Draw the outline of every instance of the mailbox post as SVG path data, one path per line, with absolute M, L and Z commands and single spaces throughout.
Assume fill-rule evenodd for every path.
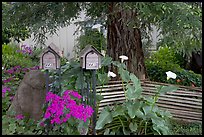
M 59 53 L 60 52 L 55 50 L 58 49 L 54 47 L 56 47 L 52 42 L 47 48 L 45 48 L 39 56 L 40 58 L 40 67 L 41 69 L 45 69 L 46 85 L 46 92 L 50 91 L 49 90 L 49 70 L 59 70 L 59 75 L 61 74 L 60 69 L 60 59 L 61 55 L 57 53 Z M 49 120 L 45 122 L 47 122 L 47 130 L 49 130 L 49 129 L 51 125 L 50 126 L 50 122 Z M 46 103 L 46 109 L 47 107 L 48 103 L 47 105 Z M 54 50 L 53 47 L 55 48 Z M 59 79 L 60 81 L 60 78 Z
M 82 68 L 82 72 L 84 70 L 90 70 L 92 74 L 92 83 L 93 99 L 92 96 L 90 100 L 93 100 L 90 102 L 93 102 L 93 110 L 94 110 L 92 122 L 93 135 L 96 135 L 96 129 L 95 131 L 96 121 L 96 70 L 101 68 L 101 59 L 103 55 L 96 49 L 92 46 L 91 45 L 87 45 L 81 52 L 80 57 L 80 64 Z M 83 96 L 83 89 L 81 89 L 82 95 Z M 83 97 L 81 98 L 83 99 Z M 89 87 L 88 88 L 89 90 Z

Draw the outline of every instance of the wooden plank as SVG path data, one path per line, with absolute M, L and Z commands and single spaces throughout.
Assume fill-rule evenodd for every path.
M 191 95 L 195 95 L 202 96 L 202 93 L 193 91 L 189 91 L 185 90 L 187 91 L 181 90 L 177 89 L 179 90 L 172 92 L 166 92 L 169 93 L 179 93 L 183 94 L 183 93 Z M 141 88 L 143 88 L 143 90 L 152 91 L 156 92 L 156 88 L 152 88 L 145 86 Z
M 159 100 L 158 102 L 161 104 L 169 104 L 182 107 L 187 107 L 197 109 L 202 109 L 202 106 L 198 106 L 186 104 L 183 104 L 179 103 L 181 104 L 173 102 L 170 103 L 165 101 Z
M 178 96 L 167 95 L 163 94 L 165 95 L 160 95 L 159 97 L 171 98 L 178 99 L 179 101 L 179 99 L 188 101 L 199 102 L 201 105 L 202 103 L 202 99 L 186 98 Z M 154 96 L 156 94 L 149 92 L 142 92 L 142 95 Z
M 173 96 L 169 97 L 170 96 L 159 96 L 159 100 L 164 100 L 174 102 L 180 103 L 189 104 L 195 105 L 202 106 L 202 99 L 201 101 L 200 99 L 201 102 L 198 102 L 194 100 L 186 100 L 186 98 L 181 99 L 183 98 L 177 98 Z M 143 93 L 141 94 L 148 95 L 153 95 L 150 93 Z
M 179 85 L 173 84 L 163 83 L 151 81 L 145 80 L 144 81 L 143 79 L 142 84 L 144 83 L 147 84 L 151 83 L 149 84 L 159 85 L 163 85 L 167 86 L 171 85 L 180 86 L 178 87 L 186 89 L 190 90 L 194 90 L 202 92 L 202 87 L 194 87 Z
M 202 112 L 202 110 L 198 109 L 190 108 L 186 107 L 174 106 L 170 104 L 160 104 L 158 101 L 156 104 L 159 108 L 172 109 L 170 108 L 177 110 L 191 111 L 194 112 Z
M 168 110 L 169 111 L 174 113 L 177 114 L 181 114 L 187 116 L 193 116 L 202 118 L 202 112 L 194 112 L 190 111 L 178 110 L 168 108 Z M 167 109 L 166 108 L 158 107 L 161 108 L 163 110 L 167 110 Z
M 202 98 L 202 94 L 198 95 L 200 94 L 188 94 L 184 92 L 181 92 L 178 91 L 174 92 L 168 92 L 164 94 L 168 95 L 172 95 L 183 96 L 193 97 Z M 142 90 L 145 92 L 151 92 L 156 93 L 156 91 L 155 90 L 147 89 Z
M 171 112 L 173 116 L 174 117 L 178 118 L 182 118 L 194 120 L 202 120 L 202 118 L 200 118 L 192 116 L 187 116 L 179 114 L 177 114 L 173 112 Z

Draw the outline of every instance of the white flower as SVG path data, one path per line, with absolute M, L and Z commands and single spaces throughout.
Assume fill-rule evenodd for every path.
M 176 74 L 170 71 L 166 72 L 167 76 L 167 80 L 171 78 L 176 79 Z
M 4 70 L 4 67 L 2 67 L 2 70 Z
M 106 52 L 105 50 L 101 50 L 101 53 L 105 58 Z
M 108 77 L 116 77 L 116 74 L 110 71 L 108 71 Z
M 95 24 L 97 25 L 92 26 L 92 29 L 97 29 L 100 33 L 100 27 L 103 25 L 99 24 Z
M 122 64 L 124 60 L 128 60 L 128 57 L 123 55 L 119 56 L 120 59 L 121 57 L 121 62 Z

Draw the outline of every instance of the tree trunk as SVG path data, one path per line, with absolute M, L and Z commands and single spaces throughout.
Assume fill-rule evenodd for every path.
M 108 29 L 108 55 L 114 59 L 112 60 L 119 61 L 120 61 L 119 55 L 124 55 L 128 57 L 128 59 L 126 62 L 127 68 L 129 72 L 133 73 L 140 79 L 145 79 L 147 75 L 145 66 L 144 61 L 144 56 L 142 47 L 141 34 L 139 28 L 128 27 L 127 24 L 129 22 L 133 19 L 136 18 L 137 14 L 136 12 L 129 10 L 131 11 L 124 10 L 122 9 L 122 5 L 120 5 L 116 7 L 116 4 L 121 4 L 119 3 L 114 3 L 114 2 L 109 4 Z M 114 73 L 118 73 L 117 72 L 116 68 L 112 67 L 111 69 Z M 115 80 L 119 80 L 117 77 Z

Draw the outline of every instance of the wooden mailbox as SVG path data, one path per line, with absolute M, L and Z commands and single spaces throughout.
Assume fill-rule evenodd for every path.
M 85 69 L 95 70 L 101 68 L 101 59 L 103 55 L 95 48 L 93 46 L 89 45 L 88 45 L 81 51 L 80 56 L 80 63 L 82 68 Z
M 40 55 L 40 68 L 45 69 L 56 69 L 60 68 L 60 57 L 61 57 L 63 56 L 59 54 L 60 52 L 61 51 L 56 51 L 57 48 L 52 42 L 48 47 L 44 49 L 42 53 Z

